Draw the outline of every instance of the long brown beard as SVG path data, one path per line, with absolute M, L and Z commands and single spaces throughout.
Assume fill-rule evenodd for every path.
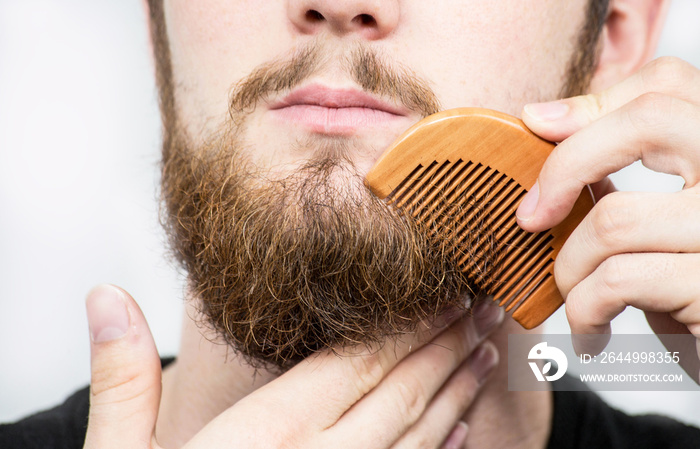
M 187 272 L 191 296 L 200 302 L 204 325 L 210 325 L 219 336 L 254 366 L 285 370 L 317 350 L 378 343 L 387 337 L 411 331 L 422 321 L 430 321 L 447 307 L 465 308 L 466 295 L 472 292 L 465 276 L 454 268 L 450 248 L 426 238 L 425 230 L 418 229 L 413 221 L 395 213 L 366 189 L 346 154 L 352 154 L 351 142 L 331 139 L 313 141 L 308 162 L 291 174 L 275 177 L 247 162 L 241 151 L 247 145 L 241 140 L 246 114 L 265 94 L 290 87 L 290 78 L 297 84 L 314 67 L 303 67 L 302 60 L 309 60 L 309 52 L 298 55 L 285 65 L 273 64 L 262 68 L 240 84 L 232 100 L 232 118 L 227 128 L 204 144 L 193 145 L 180 127 L 169 130 L 163 170 L 163 196 L 168 214 L 166 225 L 175 254 Z M 364 69 L 352 71 L 353 78 L 367 90 L 391 95 L 427 114 L 437 106 L 418 84 L 381 67 L 379 59 L 366 52 L 358 52 L 352 59 Z M 263 88 L 260 80 L 272 80 L 273 87 Z
M 191 294 L 201 302 L 201 311 L 218 335 L 255 366 L 286 369 L 317 350 L 380 342 L 384 337 L 412 331 L 421 320 L 431 320 L 448 306 L 464 308 L 465 296 L 470 290 L 462 273 L 455 271 L 450 251 L 439 244 L 431 243 L 411 221 L 394 213 L 363 187 L 347 161 L 330 158 L 313 162 L 284 179 L 262 182 L 257 175 L 242 172 L 233 164 L 221 159 L 201 160 L 184 159 L 179 150 L 165 165 L 164 194 L 169 211 L 168 226 L 174 251 L 187 271 Z
M 464 307 L 464 296 L 472 292 L 468 281 L 450 263 L 453 255 L 439 244 L 425 239 L 426 232 L 391 211 L 364 189 L 344 151 L 333 145 L 315 147 L 315 157 L 294 174 L 270 182 L 263 173 L 247 166 L 239 153 L 246 114 L 265 95 L 291 88 L 315 69 L 298 57 L 294 73 L 289 66 L 268 65 L 242 82 L 232 100 L 231 122 L 205 143 L 196 145 L 188 138 L 177 117 L 169 49 L 161 0 L 149 0 L 164 132 L 162 193 L 167 214 L 164 220 L 174 254 L 187 271 L 191 296 L 200 302 L 205 325 L 211 326 L 225 343 L 236 350 L 254 366 L 285 369 L 317 350 L 378 342 L 389 336 L 412 331 L 421 320 L 430 320 L 447 306 Z M 437 111 L 438 101 L 408 72 L 387 71 L 371 53 L 359 53 L 363 63 L 352 66 L 352 77 L 365 90 L 390 97 L 424 115 Z M 579 36 L 579 44 L 570 61 L 562 96 L 584 93 L 596 66 L 600 33 L 607 9 L 607 0 L 590 0 L 586 24 Z

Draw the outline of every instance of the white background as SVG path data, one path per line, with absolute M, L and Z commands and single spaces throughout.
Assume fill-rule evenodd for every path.
M 139 0 L 0 0 L 0 422 L 13 420 L 35 410 L 54 405 L 89 381 L 89 351 L 87 325 L 84 316 L 84 296 L 93 285 L 104 282 L 116 283 L 130 291 L 144 309 L 162 355 L 176 354 L 182 305 L 182 278 L 165 256 L 164 239 L 158 223 L 157 198 L 159 143 L 159 123 L 145 23 Z M 680 56 L 700 67 L 700 2 L 696 0 L 675 0 L 659 54 Z M 700 424 L 700 393 L 606 393 L 607 399 L 630 411 L 658 410 Z M 652 175 L 638 167 L 616 177 L 624 189 L 674 190 L 680 187 L 678 179 Z M 629 310 L 614 322 L 615 332 L 649 332 L 642 316 Z M 568 332 L 568 328 L 560 312 L 549 324 L 550 332 Z

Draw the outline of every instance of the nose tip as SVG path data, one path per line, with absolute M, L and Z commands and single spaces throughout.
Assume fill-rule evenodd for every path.
M 316 34 L 326 29 L 336 35 L 357 34 L 366 39 L 373 40 L 380 39 L 391 33 L 398 23 L 399 12 L 397 3 L 392 0 L 333 0 L 329 1 L 317 0 L 292 0 L 290 7 L 290 18 L 296 27 L 305 34 Z

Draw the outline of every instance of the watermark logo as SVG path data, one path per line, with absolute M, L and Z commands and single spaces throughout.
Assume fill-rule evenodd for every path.
M 568 368 L 568 360 L 563 351 L 553 346 L 547 346 L 547 342 L 540 342 L 532 347 L 527 358 L 530 360 L 529 364 L 535 376 L 539 382 L 552 381 L 558 380 L 564 376 Z M 545 363 L 540 370 L 537 360 L 545 360 Z M 548 375 L 554 365 L 553 361 L 557 369 L 555 373 Z
M 700 364 L 696 349 L 696 338 L 691 334 L 611 334 L 609 344 L 598 354 L 577 354 L 573 347 L 572 334 L 518 334 L 508 334 L 508 349 L 507 362 L 509 391 L 582 391 L 591 389 L 597 391 L 691 391 L 700 392 L 700 381 L 697 377 Z

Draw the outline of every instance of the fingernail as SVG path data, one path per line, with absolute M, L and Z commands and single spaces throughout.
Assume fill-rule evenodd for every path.
M 531 219 L 534 215 L 539 199 L 539 185 L 537 180 L 530 190 L 525 196 L 521 202 L 516 212 L 517 218 L 523 221 L 527 221 Z
M 459 421 L 445 441 L 442 447 L 444 449 L 459 449 L 463 448 L 468 432 L 468 425 L 463 421 Z
M 494 346 L 490 343 L 486 342 L 481 344 L 470 357 L 469 362 L 470 368 L 481 386 L 487 377 L 496 365 L 498 361 L 498 356 Z
M 478 336 L 481 338 L 488 334 L 492 330 L 504 320 L 504 312 L 502 307 L 498 307 L 489 300 L 483 300 L 474 308 L 473 317 Z
M 86 302 L 86 307 L 91 339 L 95 343 L 107 342 L 120 338 L 125 335 L 129 328 L 130 324 L 129 316 L 124 298 L 122 292 L 114 286 L 108 285 L 100 285 L 92 290 L 88 295 Z
M 524 112 L 537 121 L 554 121 L 562 118 L 568 113 L 570 108 L 567 103 L 558 101 L 553 102 L 537 103 L 528 104 L 524 106 Z

